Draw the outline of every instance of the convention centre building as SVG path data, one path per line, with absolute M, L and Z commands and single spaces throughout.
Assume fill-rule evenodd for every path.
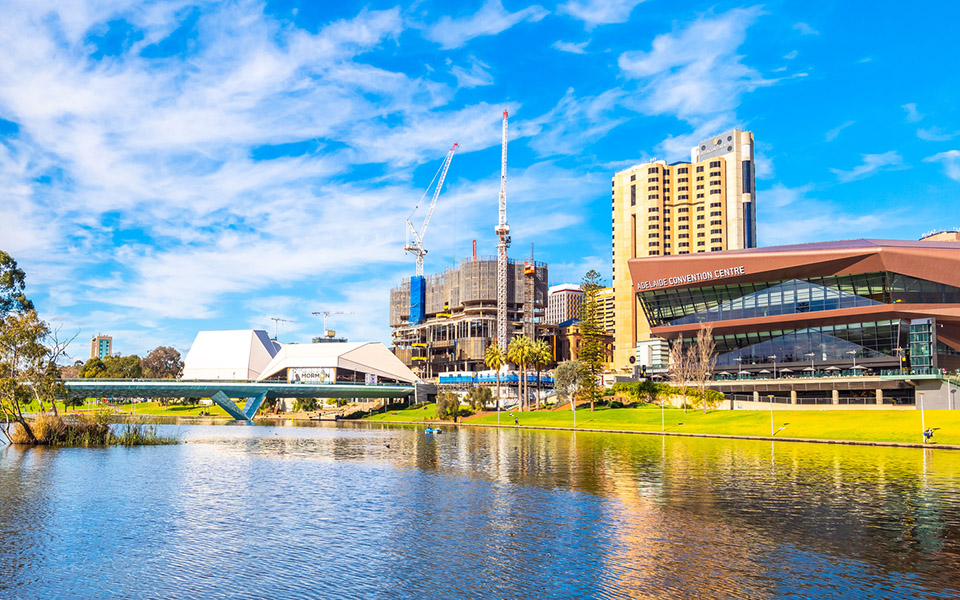
M 950 409 L 955 400 L 955 389 L 944 376 L 960 370 L 960 242 L 855 240 L 634 259 L 629 264 L 636 296 L 650 327 L 660 351 L 643 354 L 644 341 L 638 344 L 636 360 L 653 371 L 664 367 L 665 344 L 678 338 L 690 343 L 705 324 L 711 324 L 717 352 L 716 378 L 732 382 L 716 386 L 726 392 L 779 394 L 783 402 L 834 403 L 845 394 L 850 403 L 914 404 L 917 391 L 930 389 L 929 399 Z M 939 381 L 921 381 L 919 376 L 935 377 Z

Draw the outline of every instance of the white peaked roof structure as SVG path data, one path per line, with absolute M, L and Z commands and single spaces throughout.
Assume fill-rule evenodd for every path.
M 242 380 L 251 381 L 260 379 L 264 370 L 281 348 L 278 343 L 270 339 L 267 333 L 261 330 L 231 330 L 229 331 L 202 331 L 198 333 L 186 357 L 182 379 L 199 380 Z
M 383 379 L 412 383 L 417 381 L 417 376 L 381 342 L 344 342 L 342 343 L 284 344 L 263 371 L 259 379 L 263 380 L 279 374 L 286 369 L 336 369 L 340 371 L 347 370 L 366 375 L 371 374 Z M 341 379 L 340 372 L 337 379 Z

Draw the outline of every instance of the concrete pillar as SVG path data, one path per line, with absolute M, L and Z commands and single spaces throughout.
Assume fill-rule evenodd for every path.
M 839 405 L 839 390 L 835 389 L 833 390 L 832 391 L 832 404 L 837 405 Z
M 760 395 L 759 392 L 755 391 L 753 393 L 753 400 L 755 403 L 759 403 L 760 399 Z
M 796 390 L 791 390 L 790 393 L 790 402 L 793 406 L 797 404 L 797 394 Z
M 875 390 L 876 394 L 876 404 L 878 405 L 882 405 L 883 403 L 883 393 L 882 389 L 877 389 Z

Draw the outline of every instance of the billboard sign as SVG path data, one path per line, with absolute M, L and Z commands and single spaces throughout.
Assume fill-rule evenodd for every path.
M 292 367 L 288 369 L 288 383 L 318 384 L 335 382 L 335 368 L 329 367 Z

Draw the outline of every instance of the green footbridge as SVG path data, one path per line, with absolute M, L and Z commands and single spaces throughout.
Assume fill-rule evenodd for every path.
M 414 393 L 414 385 L 368 384 L 339 383 L 335 384 L 295 384 L 280 382 L 269 382 L 176 380 L 172 379 L 156 380 L 64 379 L 65 396 L 72 398 L 158 398 L 171 397 L 194 398 L 209 398 L 236 420 L 251 421 L 266 398 L 403 398 Z M 242 411 L 234 401 L 235 398 L 247 398 L 247 403 Z

